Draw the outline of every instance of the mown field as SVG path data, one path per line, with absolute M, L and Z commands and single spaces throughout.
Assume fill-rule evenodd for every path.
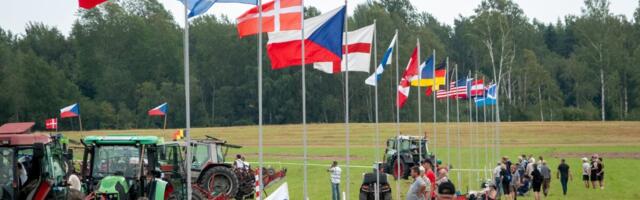
M 500 132 L 501 156 L 505 155 L 516 161 L 519 154 L 531 154 L 545 157 L 554 175 L 560 158 L 566 158 L 574 178 L 569 184 L 569 193 L 566 197 L 562 196 L 560 184 L 557 179 L 552 179 L 550 195 L 545 199 L 640 199 L 640 190 L 637 185 L 640 175 L 637 171 L 640 167 L 640 122 L 524 122 L 520 123 L 501 123 L 499 127 Z M 494 156 L 491 138 L 495 132 L 495 127 L 492 123 L 487 124 L 451 123 L 448 127 L 444 122 L 436 125 L 437 134 L 433 135 L 433 123 L 422 123 L 422 129 L 430 139 L 430 148 L 446 163 L 452 164 L 455 169 L 488 169 L 494 166 L 498 156 Z M 344 165 L 346 156 L 345 124 L 309 124 L 308 129 L 308 182 L 310 199 L 330 199 L 330 191 L 329 175 L 326 171 L 332 160 L 337 160 L 343 169 L 341 190 L 345 191 L 347 165 Z M 287 167 L 289 172 L 286 180 L 289 184 L 291 199 L 302 199 L 303 168 L 302 125 L 274 125 L 264 127 L 264 148 L 266 165 L 276 167 Z M 380 146 L 376 147 L 375 124 L 351 124 L 350 150 L 351 154 L 350 181 L 350 199 L 357 199 L 359 186 L 362 180 L 362 174 L 369 171 L 377 156 L 383 157 L 385 139 L 396 135 L 396 124 L 380 124 Z M 192 138 L 203 138 L 208 135 L 227 140 L 231 143 L 243 145 L 242 149 L 230 151 L 227 160 L 231 161 L 233 156 L 238 153 L 244 154 L 253 166 L 257 166 L 258 135 L 257 126 L 239 126 L 241 127 L 196 128 L 192 130 Z M 581 179 L 580 158 L 596 153 L 604 157 L 606 176 L 604 190 L 585 189 Z M 478 189 L 481 180 L 485 178 L 485 172 L 454 171 L 450 175 L 458 190 L 465 194 L 468 190 Z M 175 129 L 169 130 L 137 130 L 66 132 L 67 136 L 78 140 L 83 135 L 98 135 L 127 133 L 137 135 L 152 135 L 165 136 L 168 140 Z M 404 123 L 399 126 L 401 133 L 409 135 L 420 135 L 417 123 Z M 402 200 L 408 188 L 410 180 L 400 180 L 400 194 Z M 520 199 L 534 199 L 531 195 Z M 392 181 L 395 196 L 396 183 Z M 447 143 L 447 129 L 449 129 L 449 139 Z M 489 143 L 489 152 L 484 146 Z M 460 143 L 460 154 L 456 151 Z M 489 158 L 489 163 L 485 158 L 485 153 Z M 272 186 L 267 192 L 276 189 Z

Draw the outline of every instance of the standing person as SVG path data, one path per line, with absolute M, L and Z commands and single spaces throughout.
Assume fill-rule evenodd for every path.
M 566 195 L 567 191 L 567 185 L 569 180 L 572 180 L 572 176 L 570 172 L 569 165 L 568 166 L 565 162 L 565 159 L 561 159 L 561 163 L 559 164 L 557 174 L 557 178 L 560 179 L 561 185 L 562 185 L 563 195 L 567 196 Z
M 504 196 L 506 196 L 508 200 L 509 200 L 513 199 L 511 197 L 511 174 L 507 168 L 506 167 L 506 163 L 505 165 L 504 163 L 500 165 L 501 169 L 500 170 L 500 176 L 501 184 Z
M 599 183 L 600 189 L 604 190 L 604 166 L 602 161 L 603 161 L 602 157 L 598 157 L 597 164 L 598 162 L 599 167 L 598 178 L 597 178 Z
M 519 166 L 518 168 L 519 163 L 515 163 L 517 164 L 511 166 L 511 170 L 510 171 L 511 175 L 510 190 L 510 198 L 515 200 L 517 197 L 516 193 L 517 189 L 520 185 L 520 174 L 518 171 Z
M 535 200 L 540 200 L 540 192 L 542 184 L 544 180 L 544 178 L 539 169 L 538 168 L 537 164 L 534 163 L 533 165 L 533 169 L 531 173 L 532 179 L 532 187 L 534 192 Z
M 500 175 L 501 175 L 502 166 L 500 162 L 498 162 L 496 167 L 493 169 L 493 173 L 492 173 L 494 180 L 494 182 L 496 186 L 498 192 L 498 196 L 499 196 L 501 191 L 502 191 L 501 184 L 501 179 Z
M 586 188 L 589 189 L 590 185 L 589 183 L 590 177 L 591 166 L 589 162 L 587 157 L 583 157 L 582 160 L 582 179 L 584 183 Z
M 551 179 L 551 171 L 547 164 L 545 160 L 542 160 L 542 164 L 539 169 L 544 178 L 542 188 L 543 186 L 543 193 L 545 197 L 547 196 L 549 191 Z
M 236 161 L 235 159 L 234 164 L 235 168 L 240 169 L 245 169 L 245 163 L 242 159 L 242 155 L 238 154 L 236 156 Z
M 598 172 L 600 171 L 599 169 L 600 167 L 598 162 L 597 161 L 597 154 L 594 154 L 591 158 L 590 177 L 590 179 L 592 186 L 593 189 L 596 189 L 596 183 L 598 180 Z
M 432 160 L 426 159 L 422 161 L 422 167 L 425 168 L 424 179 L 425 183 L 429 182 L 428 183 L 427 185 L 429 186 L 428 191 L 429 191 L 425 197 L 427 199 L 434 199 L 436 196 L 435 188 L 436 186 L 436 177 L 434 172 L 433 171 L 433 165 L 431 161 Z
M 534 166 L 535 162 L 535 160 L 532 156 L 529 160 L 525 169 L 525 174 L 529 176 L 531 176 L 531 174 L 533 171 Z
M 326 170 L 329 172 L 331 176 L 332 196 L 332 200 L 340 200 L 340 191 L 339 187 L 341 178 L 341 169 L 338 165 L 338 162 L 334 160 L 330 168 Z
M 424 180 L 420 174 L 420 170 L 418 166 L 413 166 L 411 169 L 411 177 L 414 178 L 414 182 L 411 185 L 408 191 L 406 196 L 406 200 L 426 200 L 425 197 L 426 185 L 424 181 Z

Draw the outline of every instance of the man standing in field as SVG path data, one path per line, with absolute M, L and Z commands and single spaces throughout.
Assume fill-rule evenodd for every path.
M 582 179 L 584 183 L 586 188 L 589 189 L 590 185 L 589 182 L 590 177 L 589 177 L 591 169 L 591 165 L 589 164 L 588 159 L 587 157 L 583 157 L 582 160 Z
M 341 176 L 341 169 L 342 168 L 338 167 L 338 162 L 334 160 L 331 166 L 328 170 L 326 171 L 330 173 L 331 177 L 332 196 L 332 200 L 340 200 L 340 194 L 339 187 Z
M 425 182 L 423 178 L 420 174 L 420 170 L 418 166 L 413 166 L 411 169 L 411 177 L 414 178 L 414 182 L 411 185 L 408 191 L 406 196 L 406 200 L 425 200 L 425 196 L 426 186 Z
M 567 191 L 567 185 L 569 180 L 572 180 L 572 176 L 569 169 L 569 164 L 568 166 L 565 162 L 565 159 L 561 159 L 561 163 L 559 164 L 557 174 L 557 178 L 560 179 L 561 185 L 562 185 L 563 195 L 567 196 L 566 195 Z
M 426 194 L 425 199 L 433 199 L 435 198 L 436 178 L 435 174 L 433 171 L 433 165 L 431 161 L 432 160 L 426 159 L 422 161 L 422 167 L 426 169 L 425 170 L 424 177 L 423 178 L 426 184 L 428 182 L 427 186 L 428 186 Z
M 543 176 L 543 193 L 545 197 L 547 196 L 549 191 L 551 179 L 551 173 L 550 169 L 547 165 L 547 162 L 544 160 L 541 161 L 542 165 L 540 167 L 540 171 Z

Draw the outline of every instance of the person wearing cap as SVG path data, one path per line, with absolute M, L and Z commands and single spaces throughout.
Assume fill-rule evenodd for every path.
M 583 157 L 582 160 L 582 179 L 584 183 L 586 188 L 588 189 L 590 186 L 589 179 L 590 181 L 590 176 L 591 166 L 587 157 Z
M 433 165 L 431 160 L 427 159 L 426 159 L 421 162 L 422 166 L 425 170 L 424 177 L 423 177 L 425 181 L 429 187 L 427 188 L 428 190 L 426 198 L 431 199 L 435 198 L 436 194 L 435 192 L 436 182 L 436 176 L 434 172 L 433 171 Z
M 449 182 L 444 182 L 439 185 L 438 187 L 438 191 L 436 199 L 439 200 L 454 200 L 456 197 L 456 191 L 455 186 L 452 182 L 448 181 Z

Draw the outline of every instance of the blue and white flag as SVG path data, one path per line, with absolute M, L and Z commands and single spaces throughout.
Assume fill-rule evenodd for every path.
M 393 38 L 380 63 L 377 67 L 374 74 L 373 74 L 365 80 L 365 84 L 373 86 L 376 86 L 378 80 L 380 80 L 383 72 L 386 65 L 390 65 L 392 62 L 391 56 L 397 39 L 397 33 Z
M 479 97 L 475 99 L 475 103 L 477 107 L 480 107 L 488 105 L 494 105 L 496 104 L 497 96 L 496 84 L 492 84 L 487 88 L 485 97 Z
M 239 3 L 257 5 L 257 0 L 186 0 L 188 3 L 187 7 L 190 12 L 189 11 L 188 16 L 190 18 L 204 13 L 210 9 L 215 3 Z M 184 4 L 185 0 L 178 0 Z

